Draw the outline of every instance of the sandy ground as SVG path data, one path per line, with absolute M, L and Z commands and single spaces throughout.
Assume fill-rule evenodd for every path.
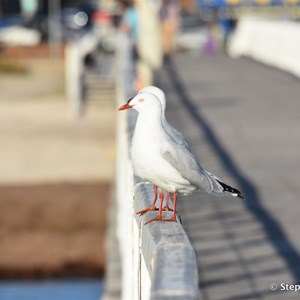
M 113 140 L 114 134 L 114 118 L 115 114 L 113 106 L 94 109 L 90 108 L 85 116 L 80 120 L 71 119 L 66 101 L 58 97 L 50 99 L 18 101 L 0 102 L 0 142 L 1 146 L 0 153 L 0 183 L 19 183 L 44 182 L 66 180 L 109 180 L 113 175 L 114 144 Z
M 84 117 L 78 121 L 70 116 L 66 99 L 63 94 L 63 62 L 51 62 L 43 61 L 26 62 L 30 70 L 29 74 L 24 76 L 0 75 L 0 232 L 0 278 L 14 278 L 56 276 L 79 276 L 102 275 L 104 270 L 104 236 L 106 217 L 106 210 L 112 176 L 114 169 L 114 155 L 115 109 L 114 105 L 94 106 L 89 107 Z

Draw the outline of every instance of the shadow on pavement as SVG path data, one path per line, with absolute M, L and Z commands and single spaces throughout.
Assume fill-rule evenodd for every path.
M 206 139 L 210 144 L 225 170 L 234 178 L 241 189 L 246 199 L 243 205 L 247 208 L 245 216 L 241 215 L 241 210 L 234 211 L 235 205 L 232 205 L 233 210 L 231 216 L 225 215 L 221 205 L 217 202 L 209 205 L 214 207 L 213 213 L 209 210 L 206 215 L 207 219 L 205 221 L 205 210 L 201 205 L 201 211 L 200 216 L 195 212 L 194 220 L 190 223 L 194 225 L 207 226 L 207 232 L 198 236 L 193 240 L 204 242 L 206 241 L 211 242 L 223 234 L 227 240 L 235 240 L 229 230 L 225 230 L 228 225 L 228 218 L 234 218 L 236 228 L 251 224 L 247 230 L 253 231 L 251 226 L 258 222 L 264 234 L 263 238 L 258 238 L 251 239 L 241 244 L 233 242 L 228 246 L 224 247 L 210 247 L 205 250 L 200 250 L 195 247 L 200 261 L 204 256 L 208 256 L 216 254 L 222 254 L 229 249 L 235 252 L 235 256 L 240 256 L 237 260 L 239 265 L 243 271 L 243 275 L 225 276 L 209 280 L 202 278 L 200 269 L 200 281 L 199 285 L 204 299 L 213 299 L 204 291 L 207 286 L 212 286 L 222 284 L 226 285 L 231 282 L 238 283 L 243 280 L 247 280 L 250 287 L 250 292 L 245 291 L 241 294 L 227 298 L 224 294 L 223 299 L 262 299 L 269 294 L 275 295 L 277 293 L 270 290 L 269 285 L 272 281 L 264 285 L 264 288 L 257 286 L 257 278 L 267 276 L 270 274 L 275 275 L 285 270 L 289 272 L 294 282 L 299 284 L 300 280 L 300 270 L 299 266 L 300 258 L 299 254 L 285 233 L 278 221 L 263 207 L 261 198 L 257 189 L 249 179 L 248 180 L 225 149 L 211 127 L 192 100 L 189 95 L 174 61 L 170 59 L 165 62 L 164 71 L 167 77 L 167 82 L 159 82 L 159 85 L 167 84 L 177 95 L 180 102 L 190 115 L 192 120 L 196 123 L 200 131 L 203 132 Z M 259 272 L 251 272 L 251 268 L 253 264 L 263 264 L 268 261 L 272 261 L 273 257 L 281 257 L 284 263 L 284 267 L 273 267 L 271 263 L 264 269 Z M 246 259 L 239 255 L 241 249 L 250 247 L 254 247 L 255 253 L 261 255 Z M 274 250 L 274 255 L 259 254 L 259 246 L 267 241 Z M 230 262 L 224 264 L 216 263 L 209 264 L 209 271 L 219 270 L 227 267 L 227 264 L 234 268 L 234 263 Z M 221 230 L 215 229 L 212 220 L 214 218 L 222 219 L 223 228 Z M 193 203 L 195 211 L 200 210 L 197 202 Z M 247 238 L 251 237 L 247 231 Z M 242 233 L 243 238 L 246 233 Z M 206 207 L 207 203 L 202 204 Z

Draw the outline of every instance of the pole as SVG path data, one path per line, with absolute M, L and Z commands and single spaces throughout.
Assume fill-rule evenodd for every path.
M 51 59 L 56 59 L 60 58 L 60 53 L 62 38 L 62 30 L 60 16 L 61 9 L 61 5 L 60 0 L 48 0 L 48 41 L 50 50 L 49 53 Z

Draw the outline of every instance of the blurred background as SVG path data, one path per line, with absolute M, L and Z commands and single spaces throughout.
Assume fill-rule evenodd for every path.
M 99 1 L 38 1 L 0 0 L 0 7 L 0 155 L 1 164 L 0 189 L 0 299 L 100 299 L 102 292 L 102 280 L 105 269 L 104 236 L 106 225 L 106 212 L 114 170 L 115 134 L 115 86 L 113 78 L 113 55 L 108 45 L 102 52 L 98 22 Z M 77 55 L 78 49 L 82 49 L 80 41 L 89 34 L 87 49 Z M 88 101 L 83 113 L 73 102 Z M 76 85 L 81 85 L 80 96 L 75 97 Z M 67 64 L 71 64 L 79 70 L 71 69 Z M 68 72 L 76 74 L 71 80 Z
M 120 32 L 129 36 L 131 54 L 129 59 L 134 69 L 132 92 L 154 82 L 175 98 L 180 96 L 187 110 L 193 111 L 188 95 L 193 95 L 201 106 L 207 119 L 221 129 L 214 137 L 208 129 L 208 137 L 230 173 L 229 177 L 237 181 L 251 201 L 246 205 L 254 218 L 260 220 L 270 242 L 295 280 L 299 278 L 299 244 L 297 240 L 299 220 L 291 213 L 281 214 L 283 205 L 271 206 L 268 195 L 283 199 L 288 194 L 289 207 L 299 208 L 297 182 L 299 153 L 299 98 L 300 54 L 299 0 L 259 0 L 255 1 L 229 0 L 136 0 L 0 0 L 0 270 L 0 300 L 31 299 L 80 299 L 89 300 L 100 299 L 104 291 L 105 261 L 105 234 L 108 220 L 107 213 L 114 177 L 117 77 L 117 48 L 121 47 L 118 38 Z M 185 125 L 188 115 L 183 121 L 178 114 L 179 104 L 175 102 L 170 107 L 169 118 L 193 143 L 197 130 Z M 252 167 L 248 173 L 249 183 L 233 166 L 223 150 L 213 141 L 217 136 L 225 145 L 225 149 L 235 154 L 242 170 Z M 149 35 L 142 34 L 147 18 L 147 6 L 150 2 L 156 15 L 156 29 Z M 227 117 L 222 120 L 221 109 L 232 109 L 231 114 L 243 116 L 230 127 L 223 126 L 230 119 L 228 110 L 224 112 Z M 281 172 L 285 163 L 279 163 L 282 156 L 293 171 L 273 181 L 272 174 Z M 198 283 L 207 292 L 202 299 L 222 299 L 209 291 L 210 285 L 204 281 Z M 147 51 L 156 56 L 149 58 L 153 66 L 150 75 L 145 66 Z M 263 205 L 251 184 L 251 179 L 266 200 Z M 276 96 L 290 104 L 276 106 L 280 100 L 276 98 L 274 110 L 269 110 L 274 104 L 271 99 Z M 264 299 L 257 293 L 250 293 L 248 297 L 227 299 Z M 282 118 L 285 125 L 283 129 L 273 125 Z M 275 151 L 283 142 L 291 147 Z M 252 94 L 259 100 L 250 105 Z M 198 87 L 205 93 L 198 99 Z M 280 234 L 274 239 L 273 226 Z M 241 98 L 245 105 L 234 106 Z M 258 118 L 257 111 L 266 112 Z M 279 89 L 272 91 L 274 82 Z M 182 83 L 177 76 L 177 71 L 181 74 Z M 264 109 L 258 108 L 256 103 L 262 104 Z M 253 286 L 251 276 L 245 271 Z M 295 136 L 288 140 L 290 132 Z M 292 215 L 293 225 L 288 223 Z M 270 214 L 261 207 L 269 208 Z

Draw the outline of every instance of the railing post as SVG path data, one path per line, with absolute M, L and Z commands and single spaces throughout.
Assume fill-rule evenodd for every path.
M 133 221 L 133 172 L 129 156 L 129 125 L 126 113 L 119 113 L 117 127 L 117 148 L 116 171 L 116 182 L 117 224 L 116 233 L 119 243 L 121 262 L 122 275 L 121 284 L 121 299 L 138 299 L 138 290 L 137 286 L 138 276 L 138 248 L 135 244 L 138 239 L 137 236 L 138 232 Z M 131 56 L 128 37 L 120 32 L 118 37 L 117 60 L 117 107 L 125 102 L 127 97 L 133 94 L 132 85 L 134 77 L 133 66 L 130 58 Z
M 91 52 L 96 48 L 97 44 L 97 38 L 92 34 L 86 34 L 75 41 L 71 42 L 66 46 L 65 51 L 65 79 L 66 93 L 69 104 L 69 109 L 73 117 L 77 118 L 81 116 L 83 108 L 83 86 L 84 64 L 84 59 L 87 54 Z
M 145 86 L 146 85 L 151 85 L 153 82 L 153 71 L 158 69 L 161 67 L 163 58 L 162 41 L 160 23 L 158 15 L 158 8 L 159 10 L 158 2 L 154 0 L 137 0 L 136 3 L 139 19 L 139 38 L 138 49 L 140 58 L 137 67 L 139 76 L 140 76 Z

